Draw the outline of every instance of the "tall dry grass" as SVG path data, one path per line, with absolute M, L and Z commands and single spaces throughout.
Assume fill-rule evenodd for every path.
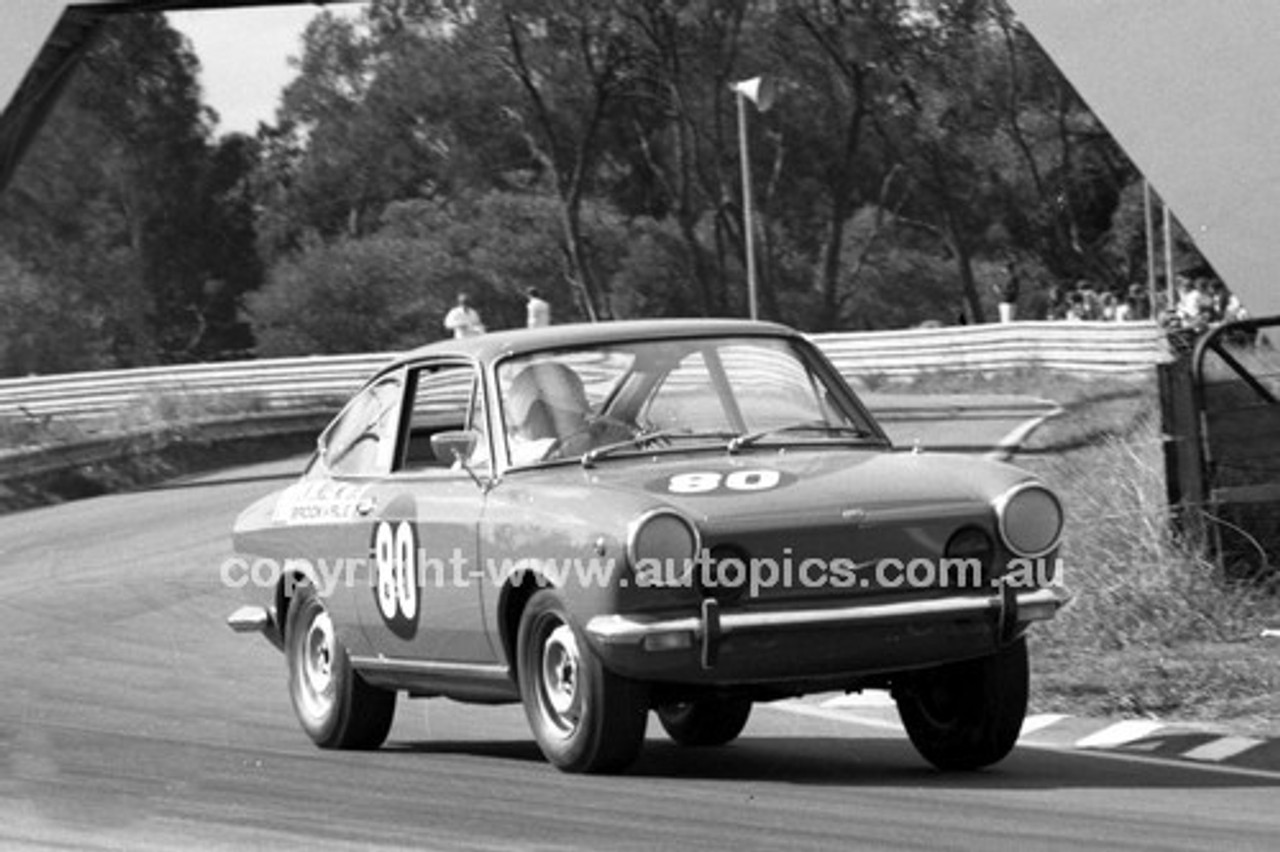
M 1273 732 L 1280 709 L 1280 653 L 1259 636 L 1264 626 L 1280 624 L 1280 592 L 1274 572 L 1247 582 L 1226 577 L 1210 549 L 1182 537 L 1171 522 L 1165 487 L 1163 446 L 1154 384 L 1131 391 L 1102 387 L 1091 390 L 1074 384 L 1065 414 L 1032 438 L 1035 453 L 1018 460 L 1044 477 L 1062 495 L 1068 518 L 1061 553 L 1066 581 L 1076 598 L 1055 620 L 1038 628 L 1033 639 L 1036 657 L 1033 702 L 1039 709 L 1083 713 L 1222 719 L 1229 718 L 1251 730 Z M 1050 376 L 1035 388 L 1040 393 L 1053 382 Z
M 1170 647 L 1187 642 L 1234 641 L 1254 634 L 1272 599 L 1264 582 L 1246 584 L 1227 580 L 1204 547 L 1180 539 L 1173 529 L 1166 500 L 1161 437 L 1154 417 L 1144 417 L 1126 436 L 1111 435 L 1090 446 L 1042 459 L 1036 466 L 1043 477 L 1060 492 L 1068 511 L 1068 524 L 1061 553 L 1067 582 L 1077 595 L 1072 605 L 1047 628 L 1047 636 L 1080 649 L 1119 650 L 1131 647 Z

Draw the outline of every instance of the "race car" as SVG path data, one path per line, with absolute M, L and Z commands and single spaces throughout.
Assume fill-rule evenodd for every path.
M 521 702 L 539 748 L 556 768 L 573 772 L 623 771 L 642 750 L 651 710 L 674 742 L 692 746 L 724 746 L 742 733 L 755 703 L 832 691 L 891 690 L 912 743 L 940 769 L 972 769 L 998 762 L 1014 746 L 1027 708 L 1027 631 L 1069 601 L 1056 558 L 1064 520 L 1059 498 L 1034 475 L 1004 462 L 895 447 L 839 373 L 805 336 L 781 325 L 739 320 L 648 320 L 525 329 L 435 343 L 405 354 L 370 379 L 324 431 L 300 479 L 248 507 L 234 525 L 235 558 L 222 578 L 251 598 L 227 619 L 233 630 L 264 633 L 284 653 L 292 702 L 303 730 L 322 748 L 377 749 L 388 736 L 400 694 L 487 703 Z

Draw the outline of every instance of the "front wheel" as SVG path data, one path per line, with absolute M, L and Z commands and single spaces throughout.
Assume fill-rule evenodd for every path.
M 1020 640 L 989 657 L 950 664 L 914 673 L 894 688 L 893 694 L 910 740 L 922 756 L 937 767 L 946 770 L 971 770 L 994 764 L 1006 756 L 1016 744 L 1026 712 L 1029 683 L 1028 657 L 1025 639 Z
M 602 772 L 622 770 L 636 759 L 643 744 L 648 711 L 647 692 L 642 684 L 610 673 L 578 633 L 553 590 L 542 590 L 533 595 L 521 616 L 517 643 L 518 679 L 525 712 L 538 745 L 550 763 L 567 772 Z
M 752 707 L 752 701 L 743 699 L 718 699 L 714 698 L 660 705 L 657 709 L 657 715 L 663 727 L 673 741 L 684 746 L 718 746 L 726 744 L 737 738 L 747 723 Z
M 339 749 L 376 749 L 386 740 L 394 717 L 396 693 L 369 685 L 351 666 L 346 650 L 338 639 L 332 619 L 313 586 L 303 585 L 297 589 L 289 606 L 285 634 L 285 649 L 290 697 L 301 726 L 319 747 Z

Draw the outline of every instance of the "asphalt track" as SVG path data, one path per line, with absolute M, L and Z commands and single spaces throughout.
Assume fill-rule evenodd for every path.
M 680 749 L 652 723 L 647 751 L 629 774 L 615 778 L 561 775 L 539 757 L 518 707 L 474 708 L 445 701 L 403 702 L 387 749 L 364 754 L 322 752 L 311 745 L 292 719 L 280 655 L 259 638 L 233 635 L 222 621 L 239 600 L 218 579 L 233 515 L 291 468 L 290 464 L 239 469 L 202 480 L 0 517 L 0 639 L 0 849 L 290 849 L 409 848 L 432 849 L 935 849 L 940 848 L 1273 849 L 1280 834 L 1280 775 L 1021 747 L 994 770 L 959 775 L 934 772 L 895 731 L 766 707 L 757 710 L 742 739 L 725 749 Z M 992 445 L 1009 430 L 993 418 L 986 433 Z

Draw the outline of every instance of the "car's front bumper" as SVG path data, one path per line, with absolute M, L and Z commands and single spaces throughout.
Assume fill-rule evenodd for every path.
M 1049 619 L 1072 597 L 1064 587 L 1053 587 L 1017 592 L 1006 588 L 988 595 L 968 595 L 807 608 L 766 609 L 723 612 L 713 599 L 704 600 L 699 615 L 673 618 L 615 614 L 591 617 L 584 629 L 608 664 L 631 677 L 711 682 L 770 680 L 789 675 L 830 675 L 842 670 L 852 673 L 927 665 L 977 654 L 1011 640 L 1031 622 Z M 689 664 L 696 649 L 696 663 Z

